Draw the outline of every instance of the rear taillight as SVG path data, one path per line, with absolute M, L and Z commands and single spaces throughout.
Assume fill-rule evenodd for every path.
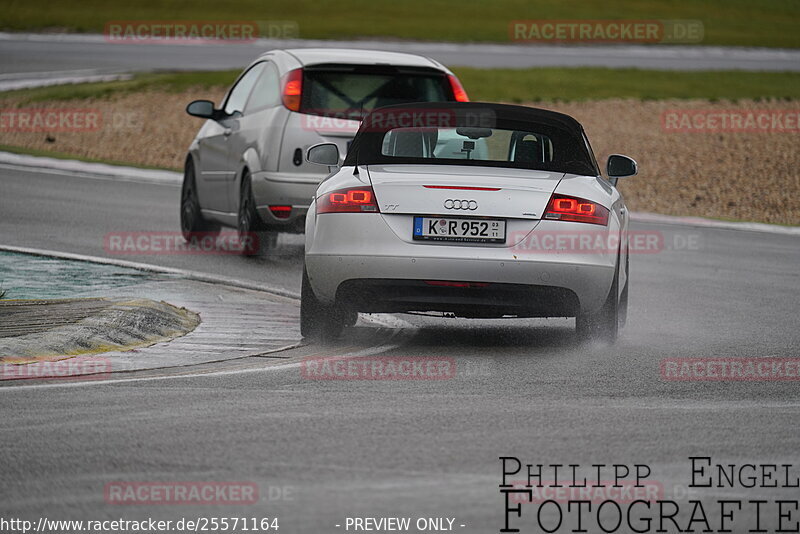
M 607 225 L 608 221 L 609 210 L 598 204 L 581 198 L 555 195 L 551 198 L 543 219 L 588 223 L 602 225 Z
M 299 111 L 301 106 L 303 69 L 295 69 L 285 74 L 282 80 L 282 97 L 283 105 L 288 109 L 294 111 Z
M 276 205 L 270 205 L 269 208 L 271 212 L 276 218 L 281 219 L 287 219 L 291 216 L 292 206 Z
M 467 94 L 462 85 L 456 76 L 449 74 L 448 78 L 455 100 L 459 102 L 469 102 L 469 98 Z
M 317 213 L 376 213 L 380 211 L 372 187 L 357 187 L 338 190 L 324 194 L 317 200 Z

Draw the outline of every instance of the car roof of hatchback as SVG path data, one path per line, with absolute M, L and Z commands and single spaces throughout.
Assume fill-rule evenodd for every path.
M 299 48 L 283 50 L 295 57 L 303 65 L 310 65 L 328 63 L 341 63 L 371 65 L 380 64 L 385 64 L 403 66 L 443 68 L 440 64 L 424 56 L 412 54 L 372 50 L 336 48 Z

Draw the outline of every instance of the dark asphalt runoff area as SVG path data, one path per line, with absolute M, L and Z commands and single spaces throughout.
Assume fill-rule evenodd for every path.
M 776 500 L 798 500 L 798 488 L 691 488 L 690 457 L 711 457 L 713 464 L 794 464 L 794 477 L 800 469 L 800 391 L 797 380 L 675 381 L 662 377 L 662 360 L 673 358 L 799 358 L 800 242 L 796 237 L 741 231 L 636 223 L 633 229 L 663 233 L 665 250 L 631 256 L 630 321 L 614 347 L 575 343 L 572 320 L 476 321 L 404 316 L 395 326 L 356 326 L 334 344 L 302 346 L 275 358 L 254 357 L 186 369 L 125 374 L 110 382 L 1 384 L 0 390 L 1 504 L 3 517 L 89 520 L 278 517 L 281 533 L 346 533 L 347 517 L 452 518 L 452 531 L 468 533 L 500 532 L 505 520 L 500 457 L 518 457 L 523 464 L 576 464 L 588 475 L 592 464 L 648 464 L 663 499 L 673 499 L 687 511 L 689 497 L 707 502 L 709 519 L 716 530 L 721 513 L 710 504 L 720 499 L 769 500 L 762 510 L 762 527 L 777 528 Z M 111 257 L 103 248 L 105 233 L 117 231 L 178 231 L 178 187 L 83 178 L 1 167 L 0 172 L 0 244 Z M 122 258 L 237 277 L 298 290 L 302 263 L 302 237 L 283 235 L 275 257 L 155 256 Z M 104 488 L 119 482 L 230 481 L 252 483 L 260 489 L 257 504 L 119 505 L 104 499 Z M 443 380 L 317 380 L 304 371 L 304 357 L 418 357 L 453 363 L 455 372 Z M 532 502 L 510 520 L 522 532 L 540 532 Z M 746 532 L 753 524 L 753 511 L 745 503 L 732 532 Z M 555 511 L 549 507 L 541 520 L 552 529 Z M 576 525 L 564 506 L 564 533 Z M 587 515 L 584 529 L 601 532 Z

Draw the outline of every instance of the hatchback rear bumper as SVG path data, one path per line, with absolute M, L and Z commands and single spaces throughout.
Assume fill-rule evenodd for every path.
M 304 221 L 310 204 L 321 179 L 318 174 L 309 175 L 297 173 L 281 173 L 259 172 L 254 174 L 252 182 L 252 188 L 257 211 L 264 223 L 270 228 L 301 232 L 304 231 Z M 292 206 L 288 217 L 279 217 L 271 210 L 269 206 Z M 278 214 L 284 214 L 280 210 Z

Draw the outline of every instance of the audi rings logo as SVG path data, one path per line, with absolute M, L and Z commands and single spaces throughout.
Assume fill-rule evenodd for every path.
M 446 199 L 443 206 L 447 209 L 466 210 L 473 211 L 477 209 L 478 205 L 477 201 L 473 200 Z

